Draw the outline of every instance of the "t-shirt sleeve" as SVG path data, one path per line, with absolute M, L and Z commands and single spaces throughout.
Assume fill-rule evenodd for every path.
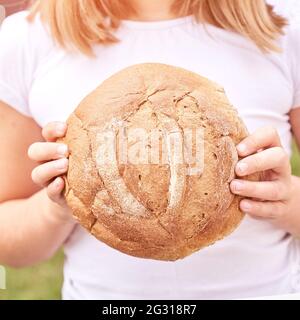
M 293 101 L 292 108 L 296 108 L 300 107 L 300 0 L 268 0 L 268 4 L 274 5 L 275 11 L 286 18 L 287 18 L 289 25 L 286 30 L 287 32 L 287 45 L 285 48 L 286 52 L 287 62 L 291 69 L 293 93 Z
M 291 66 L 292 70 L 291 70 L 293 81 L 293 93 L 294 95 L 292 108 L 296 108 L 300 107 L 300 0 L 290 0 L 288 1 L 281 1 L 282 9 L 283 14 L 285 15 L 289 22 L 289 34 L 288 57 L 290 58 Z
M 24 115 L 31 116 L 29 106 L 28 100 L 32 77 L 32 65 L 29 38 L 29 24 L 26 19 L 27 12 L 21 12 L 5 19 L 0 28 L 0 100 L 12 107 Z

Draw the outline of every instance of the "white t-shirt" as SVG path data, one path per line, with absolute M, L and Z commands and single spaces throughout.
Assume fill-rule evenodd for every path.
M 0 98 L 21 113 L 34 118 L 41 127 L 51 121 L 64 121 L 84 97 L 105 79 L 122 68 L 142 62 L 160 62 L 182 67 L 198 73 L 222 85 L 251 132 L 262 126 L 273 125 L 279 132 L 285 149 L 290 153 L 291 135 L 288 113 L 291 109 L 300 106 L 300 31 L 296 28 L 289 28 L 279 42 L 283 49 L 283 53 L 262 54 L 252 42 L 237 34 L 213 27 L 196 24 L 192 17 L 156 22 L 144 22 L 124 21 L 116 35 L 123 41 L 109 46 L 98 45 L 94 49 L 96 57 L 91 58 L 78 53 L 68 53 L 55 45 L 38 19 L 30 26 L 25 19 L 26 13 L 22 12 L 6 19 L 0 33 Z M 238 229 L 227 238 L 180 261 L 174 262 L 164 262 L 135 258 L 119 252 L 96 240 L 78 225 L 65 243 L 65 259 L 63 297 L 67 299 L 199 299 L 240 298 L 292 293 L 300 291 L 300 244 L 282 230 L 276 228 L 267 221 L 259 221 L 246 216 Z

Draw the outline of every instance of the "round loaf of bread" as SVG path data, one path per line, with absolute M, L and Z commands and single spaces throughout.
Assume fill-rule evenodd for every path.
M 247 136 L 247 130 L 226 97 L 223 88 L 205 78 L 184 69 L 162 64 L 151 63 L 132 66 L 121 71 L 106 80 L 83 100 L 67 121 L 68 129 L 64 142 L 70 147 L 69 168 L 66 178 L 65 196 L 68 204 L 79 223 L 98 239 L 108 245 L 122 252 L 133 256 L 161 260 L 175 260 L 183 258 L 223 238 L 234 230 L 243 218 L 243 214 L 239 209 L 239 198 L 230 192 L 229 184 L 235 177 L 234 168 L 238 160 L 236 145 Z

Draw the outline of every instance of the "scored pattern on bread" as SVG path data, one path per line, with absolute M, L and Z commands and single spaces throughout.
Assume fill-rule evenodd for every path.
M 235 177 L 234 168 L 239 158 L 235 147 L 248 133 L 236 110 L 230 104 L 222 88 L 206 78 L 181 68 L 162 64 L 149 63 L 132 66 L 121 71 L 106 80 L 83 100 L 68 120 L 68 130 L 64 142 L 68 144 L 70 149 L 69 170 L 66 176 L 66 200 L 80 224 L 102 242 L 124 253 L 137 257 L 161 260 L 174 260 L 181 259 L 223 238 L 234 230 L 242 220 L 243 214 L 239 209 L 240 198 L 230 192 L 229 184 Z M 137 142 L 127 133 L 140 128 L 147 133 L 146 139 L 142 141 L 149 152 L 148 157 L 152 156 L 153 146 L 151 132 L 155 131 L 165 139 L 167 149 L 166 162 L 158 163 L 123 163 L 117 145 L 111 145 L 103 137 L 104 132 L 113 131 L 117 138 L 125 135 L 129 147 L 135 149 Z M 195 130 L 202 128 L 203 163 L 191 166 L 179 161 L 187 146 L 187 136 L 183 133 L 187 129 Z M 179 153 L 174 153 L 171 141 L 179 137 L 182 142 L 182 148 Z M 193 141 L 191 148 L 192 153 L 198 151 Z M 163 159 L 165 155 L 160 153 L 158 158 Z M 257 179 L 253 176 L 246 179 Z
M 168 205 L 167 210 L 175 210 L 179 209 L 183 199 L 186 185 L 187 165 L 181 162 L 184 157 L 183 152 L 183 133 L 175 120 L 163 114 L 157 113 L 158 120 L 162 126 L 164 133 L 166 137 L 167 151 L 170 169 L 170 178 L 168 194 Z M 172 138 L 175 140 L 180 140 L 182 148 L 179 152 L 175 152 L 172 148 Z
M 104 134 L 100 132 L 100 134 L 97 134 L 97 145 L 104 147 L 102 148 L 98 148 L 96 156 L 96 163 L 98 171 L 107 191 L 114 199 L 118 203 L 123 214 L 142 216 L 148 215 L 148 211 L 131 193 L 128 189 L 123 179 L 120 174 L 119 170 L 116 150 L 114 145 L 110 145 L 111 142 L 107 139 L 105 139 Z M 101 194 L 97 195 L 100 196 Z

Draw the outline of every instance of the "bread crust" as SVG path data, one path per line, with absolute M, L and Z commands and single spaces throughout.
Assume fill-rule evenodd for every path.
M 223 238 L 234 230 L 242 220 L 243 214 L 239 209 L 240 198 L 230 192 L 229 184 L 235 177 L 234 168 L 238 160 L 235 146 L 248 135 L 247 129 L 226 96 L 223 88 L 209 80 L 187 70 L 172 66 L 154 63 L 146 63 L 132 66 L 121 71 L 106 80 L 83 100 L 67 121 L 68 130 L 64 141 L 70 148 L 69 168 L 66 178 L 65 196 L 76 220 L 99 240 L 124 253 L 137 257 L 171 261 L 183 258 Z M 169 163 L 149 164 L 118 163 L 118 153 L 112 161 L 103 164 L 104 153 L 99 153 L 99 145 L 106 143 L 99 137 L 99 132 L 103 132 L 109 128 L 120 135 L 118 123 L 126 123 L 126 128 L 142 128 L 149 132 L 155 128 L 169 135 L 182 133 L 184 129 L 203 128 L 204 166 L 198 174 L 188 175 L 186 163 L 177 163 L 169 151 Z

